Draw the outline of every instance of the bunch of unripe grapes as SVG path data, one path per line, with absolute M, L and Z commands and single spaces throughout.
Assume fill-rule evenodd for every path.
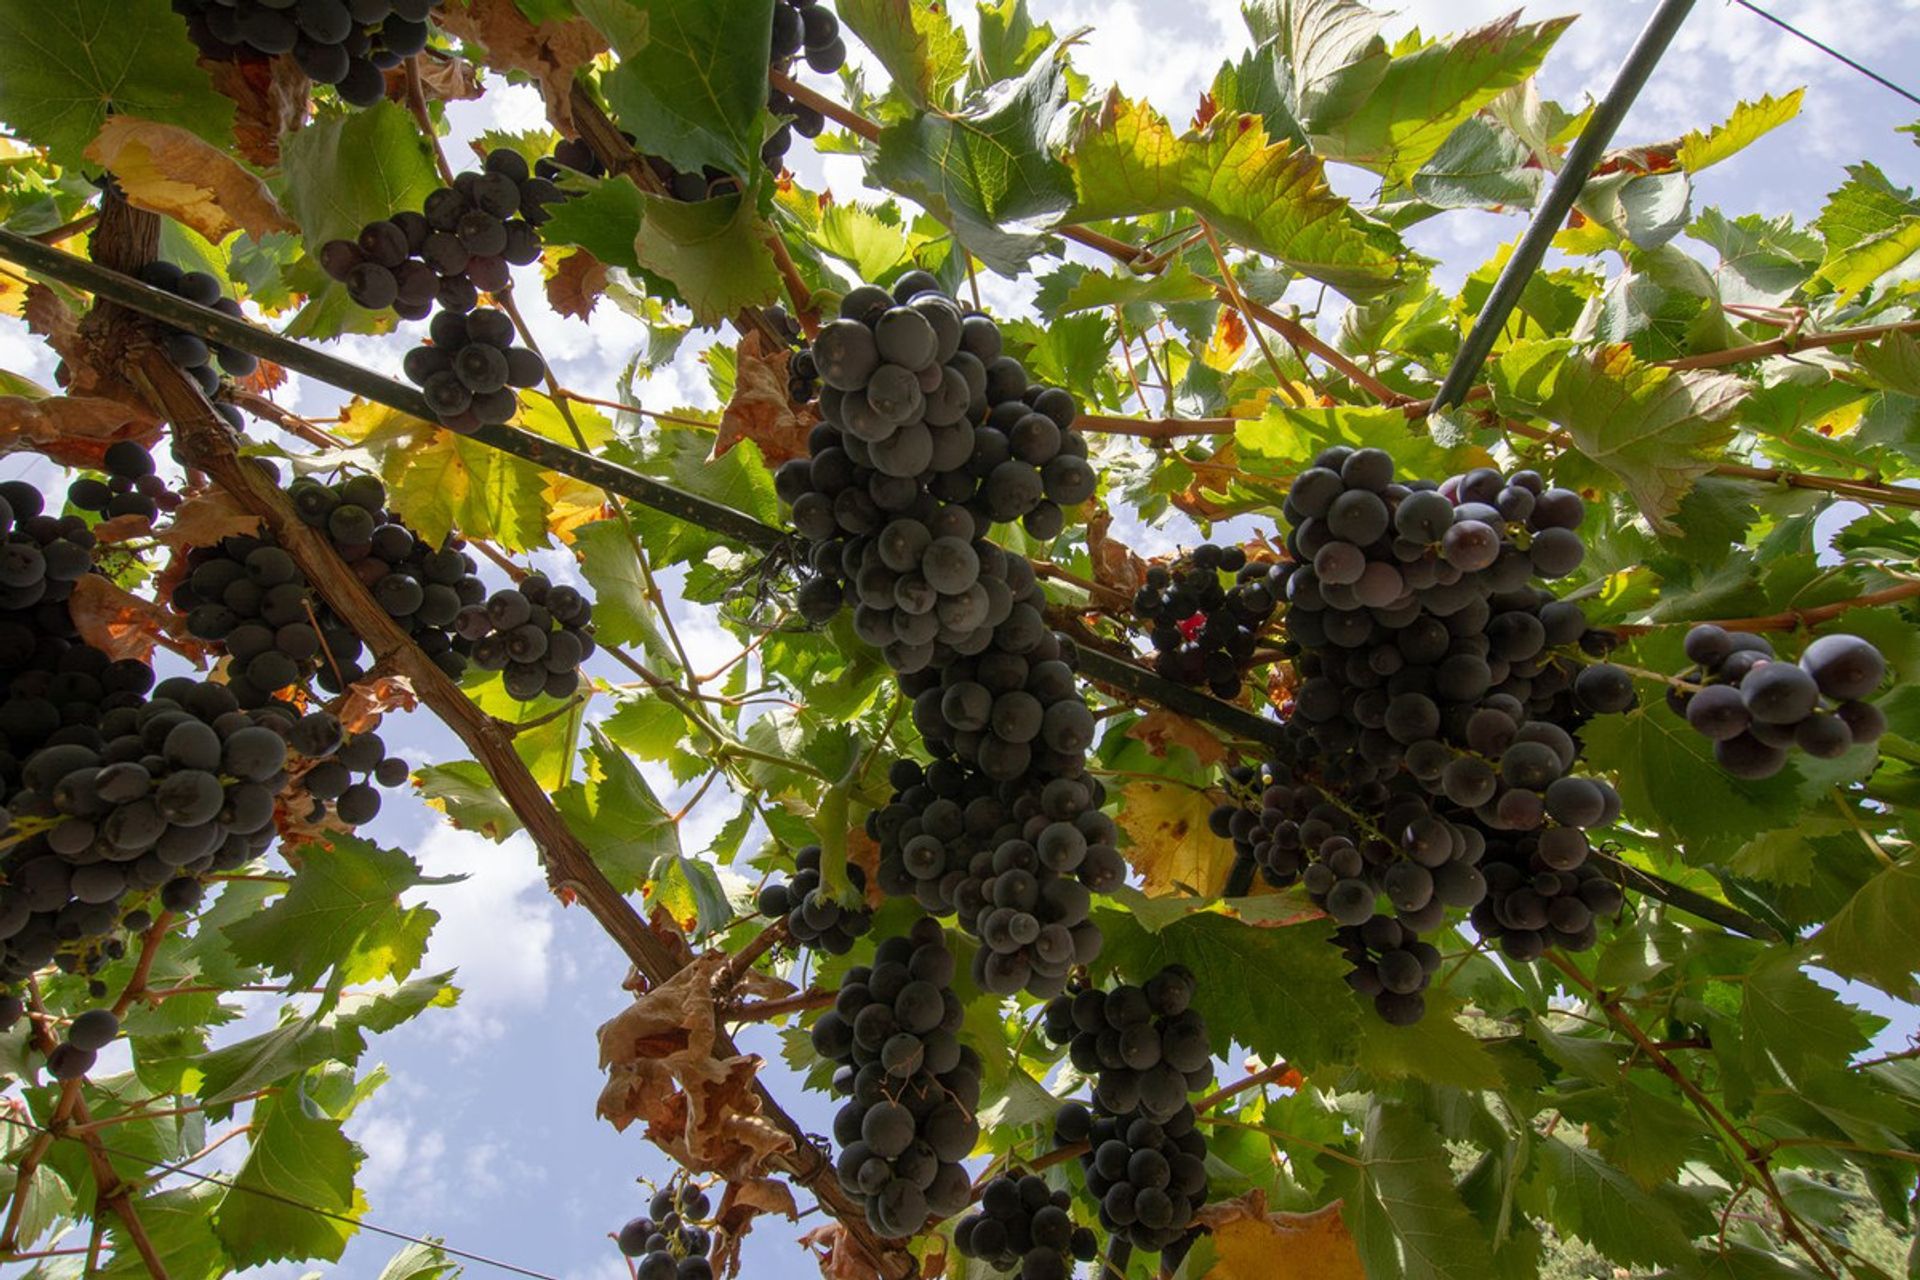
M 625 1257 L 632 1259 L 636 1280 L 712 1280 L 714 1272 L 707 1256 L 713 1243 L 710 1229 L 700 1224 L 709 1220 L 711 1205 L 707 1193 L 690 1182 L 677 1189 L 663 1188 L 653 1196 L 646 1215 L 629 1220 L 617 1234 L 617 1246 Z
M 863 1205 L 870 1225 L 882 1236 L 899 1239 L 920 1233 L 929 1218 L 944 1219 L 964 1210 L 971 1201 L 971 1183 L 963 1164 L 979 1138 L 980 1057 L 957 1037 L 965 1012 L 951 988 L 956 964 L 938 922 L 922 917 L 907 934 L 881 940 L 872 965 L 849 969 L 833 1008 L 817 1018 L 810 1033 L 816 1054 L 839 1065 L 833 1080 L 834 1091 L 850 1099 L 835 1116 L 832 1134 L 841 1148 L 835 1167 L 844 1191 Z
M 872 913 L 864 905 L 850 906 L 822 890 L 820 866 L 822 851 L 819 845 L 808 845 L 795 852 L 795 874 L 789 881 L 768 883 L 760 891 L 757 904 L 762 915 L 786 921 L 790 937 L 803 947 L 833 955 L 844 955 L 851 951 L 856 940 L 872 930 Z M 849 862 L 846 867 L 847 880 L 855 893 L 864 895 L 867 879 L 864 869 Z
M 891 898 L 911 896 L 935 916 L 956 915 L 962 928 L 984 944 L 974 952 L 973 977 L 981 989 L 1003 996 L 1026 990 L 1046 997 L 1064 990 L 1069 971 L 1096 958 L 1103 938 L 1090 916 L 1092 892 L 1109 892 L 1125 881 L 1126 864 L 1115 847 L 1116 827 L 1100 809 L 1106 795 L 1098 782 L 1088 778 L 1055 778 L 1036 789 L 1025 781 L 997 783 L 948 759 L 925 766 L 903 759 L 892 768 L 893 798 L 868 816 L 866 830 L 880 844 L 879 885 Z
M 171 602 L 195 636 L 224 647 L 231 660 L 229 686 L 244 707 L 262 706 L 280 689 L 316 682 L 325 691 L 338 694 L 363 675 L 364 644 L 319 598 L 292 557 L 263 531 L 262 535 L 230 535 L 211 547 L 194 548 L 188 555 L 189 576 L 172 591 Z M 287 489 L 297 514 L 308 525 L 323 531 L 380 605 L 444 671 L 456 678 L 464 672 L 472 645 L 452 629 L 463 608 L 487 598 L 475 561 L 452 540 L 435 550 L 385 508 L 387 493 L 378 478 L 358 475 L 332 485 L 304 476 Z
M 473 664 L 484 671 L 500 671 L 506 692 L 521 702 L 542 697 L 569 698 L 579 689 L 579 665 L 595 651 L 591 603 L 575 587 L 553 584 L 543 573 L 528 574 L 516 586 L 496 591 L 482 602 L 467 603 L 453 619 L 455 652 L 468 654 Z
M 101 469 L 106 479 L 84 475 L 75 479 L 68 487 L 68 501 L 73 507 L 109 518 L 136 515 L 152 521 L 163 511 L 172 511 L 180 505 L 181 499 L 157 473 L 153 458 L 145 447 L 132 440 L 122 440 L 110 445 L 104 452 Z
M 434 307 L 463 314 L 477 305 L 481 293 L 503 293 L 511 284 L 510 267 L 537 262 L 543 246 L 537 228 L 551 216 L 548 206 L 565 198 L 552 181 L 533 174 L 524 156 L 506 147 L 489 153 L 481 170 L 458 174 L 452 186 L 429 193 L 419 211 L 404 211 L 366 225 L 355 240 L 334 240 L 322 246 L 318 260 L 328 274 L 345 285 L 353 302 L 371 311 L 391 308 L 405 320 L 424 319 Z
M 1155 650 L 1154 670 L 1163 677 L 1187 686 L 1208 688 L 1216 697 L 1231 700 L 1239 695 L 1245 670 L 1253 657 L 1261 629 L 1274 612 L 1277 597 L 1265 563 L 1249 563 L 1243 548 L 1202 544 L 1170 565 L 1151 565 L 1131 604 L 1135 615 L 1150 626 L 1150 638 Z M 1220 583 L 1222 573 L 1232 575 L 1231 586 Z
M 187 18 L 190 34 L 205 55 L 216 58 L 291 55 L 302 71 L 316 82 L 333 85 L 345 103 L 364 109 L 386 97 L 386 70 L 425 50 L 430 32 L 428 19 L 444 0 L 173 0 L 173 9 Z
M 1190 1243 L 1195 1211 L 1206 1202 L 1211 1185 L 1206 1169 L 1207 1143 L 1191 1104 L 1186 1102 L 1162 1122 L 1136 1112 L 1117 1114 L 1068 1102 L 1056 1115 L 1054 1137 L 1062 1146 L 1086 1142 L 1088 1149 L 1080 1158 L 1089 1194 L 1099 1200 L 1099 1222 L 1109 1233 L 1144 1251 L 1161 1253 L 1163 1270 L 1176 1270 Z
M 1044 1177 L 1012 1171 L 992 1178 L 983 1189 L 980 1210 L 958 1222 L 954 1234 L 955 1246 L 963 1257 L 975 1259 L 1003 1274 L 1019 1270 L 1021 1280 L 1068 1280 L 1076 1261 L 1093 1261 L 1098 1255 L 1098 1240 L 1092 1229 L 1076 1225 L 1071 1217 L 1072 1197 L 1070 1191 L 1050 1189 Z
M 789 70 L 795 57 L 803 57 L 810 70 L 823 75 L 835 74 L 845 63 L 847 50 L 837 15 L 818 0 L 777 0 L 773 12 L 771 64 Z M 772 114 L 790 118 L 763 145 L 762 160 L 777 172 L 791 144 L 792 134 L 814 139 L 824 130 L 825 117 L 812 106 L 796 101 L 783 90 L 770 87 L 766 106 Z
M 1197 981 L 1189 970 L 1179 965 L 1165 967 L 1142 986 L 1121 984 L 1108 991 L 1086 986 L 1055 997 L 1044 1009 L 1043 1031 L 1054 1044 L 1068 1046 L 1071 1061 L 1078 1071 L 1095 1079 L 1094 1101 L 1105 1112 L 1116 1115 L 1137 1113 L 1160 1124 L 1173 1117 L 1186 1102 L 1188 1093 L 1205 1089 L 1213 1080 L 1212 1054 L 1204 1019 L 1192 1006 Z
M 1668 703 L 1695 731 L 1712 741 L 1716 762 L 1732 777 L 1754 780 L 1772 777 L 1785 766 L 1794 748 L 1821 760 L 1839 757 L 1855 745 L 1875 743 L 1887 729 L 1885 715 L 1868 699 L 1878 691 L 1887 671 L 1886 659 L 1868 639 L 1842 632 L 1819 637 L 1807 646 L 1797 663 L 1778 658 L 1766 637 L 1705 624 L 1691 628 L 1684 642 L 1686 656 L 1697 665 L 1669 687 Z
M 160 345 L 171 361 L 193 378 L 210 399 L 219 392 L 221 371 L 236 378 L 250 376 L 258 366 L 258 359 L 250 354 L 221 344 L 211 344 L 203 338 L 172 326 L 159 325 Z M 235 319 L 245 318 L 238 301 L 226 295 L 218 279 L 205 271 L 186 271 L 164 260 L 155 260 L 142 267 L 137 276 L 143 283 Z M 236 431 L 244 429 L 244 418 L 236 407 L 221 400 L 213 405 Z

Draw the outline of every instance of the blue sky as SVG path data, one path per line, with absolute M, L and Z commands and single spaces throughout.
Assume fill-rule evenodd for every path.
M 466 873 L 466 882 L 425 895 L 442 916 L 427 969 L 458 967 L 465 995 L 459 1010 L 425 1018 L 377 1041 L 369 1061 L 384 1060 L 391 1079 L 350 1125 L 368 1158 L 362 1175 L 372 1221 L 570 1280 L 619 1280 L 628 1274 L 605 1235 L 645 1205 L 636 1177 L 665 1175 L 668 1166 L 636 1132 L 620 1135 L 592 1115 L 599 1087 L 594 1029 L 623 1005 L 626 961 L 583 911 L 563 909 L 549 897 L 524 837 L 498 845 L 445 828 L 419 803 L 395 794 L 369 835 L 412 851 L 430 874 Z M 1803 117 L 1701 179 L 1695 205 L 1808 216 L 1844 178 L 1843 165 L 1864 157 L 1906 182 L 1917 168 L 1912 138 L 1893 132 L 1920 110 L 1724 0 L 1703 0 L 1620 133 L 1620 141 L 1656 140 L 1723 119 L 1739 99 L 1808 87 Z M 1028 0 L 1033 13 L 1063 32 L 1090 26 L 1074 60 L 1099 85 L 1116 82 L 1184 121 L 1221 59 L 1246 43 L 1237 5 L 1215 0 Z M 1771 0 L 1767 7 L 1897 77 L 1920 64 L 1920 0 Z M 1582 12 L 1542 72 L 1543 93 L 1567 103 L 1601 91 L 1653 5 L 1647 0 L 1607 0 L 1603 3 L 1528 5 L 1529 17 Z M 535 325 L 566 386 L 604 394 L 643 337 L 638 325 L 604 304 L 590 325 L 542 316 Z M 1416 230 L 1415 247 L 1441 260 L 1444 281 L 1457 281 L 1521 229 L 1514 216 L 1458 213 Z M 454 112 L 461 139 L 488 127 L 536 127 L 542 113 L 528 90 L 502 90 Z M 711 403 L 693 341 L 642 390 L 648 408 Z M 1481 0 L 1417 0 L 1404 6 L 1395 28 L 1456 29 L 1499 16 L 1513 7 Z M 786 1224 L 769 1223 L 747 1243 L 747 1274 L 755 1278 L 810 1274 Z M 753 1030 L 741 1042 L 769 1057 L 768 1082 L 809 1129 L 827 1131 L 832 1105 L 784 1077 L 771 1036 Z M 417 763 L 461 758 L 458 745 L 423 712 L 387 731 Z M 0 366 L 51 383 L 51 356 L 15 322 L 0 317 Z M 800 141 L 790 159 L 809 186 L 830 185 L 841 199 L 861 197 L 858 165 L 841 157 L 822 162 Z M 738 648 L 702 611 L 678 612 L 696 666 L 712 670 Z M 325 1275 L 372 1280 L 393 1250 L 393 1242 L 363 1234 Z M 345 357 L 396 372 L 406 342 L 352 338 L 336 345 Z M 688 851 L 701 850 L 733 807 L 718 796 L 690 814 L 681 838 Z M 334 392 L 295 381 L 284 397 L 293 408 L 324 416 L 338 404 Z M 1020 307 L 1022 286 L 984 280 L 990 303 L 1003 312 Z M 1169 546 L 1183 535 L 1179 528 L 1137 535 L 1146 545 Z M 0 479 L 23 473 L 25 461 L 1 459 Z M 655 776 L 670 809 L 687 797 Z M 254 1274 L 293 1277 L 309 1269 L 284 1267 Z M 548 556 L 543 565 L 564 574 L 565 557 Z M 473 1276 L 504 1274 L 475 1265 Z

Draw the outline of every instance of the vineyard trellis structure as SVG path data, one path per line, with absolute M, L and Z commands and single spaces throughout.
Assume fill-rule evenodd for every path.
M 300 518 L 282 488 L 238 452 L 231 428 L 198 386 L 136 324 L 107 329 L 122 346 L 123 374 L 173 428 L 176 457 L 234 497 L 284 547 L 327 605 L 362 638 L 381 669 L 404 677 L 480 763 L 542 855 L 551 888 L 584 904 L 653 988 L 668 983 L 685 964 L 612 883 L 515 751 L 510 727 L 486 713 L 399 627 L 325 539 Z M 0 230 L 0 259 L 117 306 L 283 366 L 350 394 L 427 422 L 437 418 L 420 392 L 347 361 L 142 283 L 129 272 L 149 250 L 155 215 L 137 212 L 109 190 L 91 262 L 15 232 Z M 776 572 L 792 536 L 757 519 L 578 448 L 512 426 L 484 426 L 471 435 L 477 442 L 707 530 L 769 558 L 762 568 Z M 1519 253 L 1498 284 L 1452 375 L 1430 404 L 1400 394 L 1300 323 L 1243 297 L 1222 257 L 1220 278 L 1205 277 L 1217 297 L 1290 343 L 1303 362 L 1318 359 L 1382 406 L 1403 410 L 1411 428 L 1445 405 L 1485 399 L 1465 391 L 1539 257 Z M 1155 705 L 1213 726 L 1236 742 L 1271 748 L 1286 743 L 1278 722 L 1169 681 L 1101 647 L 1075 641 L 1079 672 L 1136 704 Z M 915 1259 L 871 1229 L 813 1140 L 756 1080 L 759 1106 L 792 1142 L 772 1163 L 813 1192 L 887 1280 L 916 1275 Z M 1780 943 L 1782 930 L 1750 913 L 1601 853 L 1604 874 L 1630 889 L 1750 939 Z M 1845 346 L 1920 332 L 1920 320 L 1782 336 L 1666 363 L 1675 370 L 1731 366 L 1793 351 Z M 1898 485 L 1722 462 L 1717 474 L 1899 508 L 1920 508 L 1920 496 Z M 656 181 L 584 84 L 575 82 L 571 107 L 602 162 L 647 187 Z M 1805 610 L 1720 621 L 1736 631 L 1797 630 L 1857 607 L 1890 604 L 1920 596 L 1920 582 Z M 123 1183 L 95 1140 L 86 1151 L 101 1179 L 101 1202 L 119 1215 L 152 1276 L 166 1276 Z M 1156 439 L 1232 433 L 1234 420 L 1092 418 L 1085 428 Z M 774 71 L 773 85 L 870 142 L 879 138 L 878 124 Z M 55 1124 L 38 1132 L 36 1147 L 89 1132 L 77 1080 L 63 1087 Z M 1661 1046 L 1609 1006 L 1606 1011 L 1652 1064 L 1695 1102 L 1687 1078 Z M 1061 235 L 1130 266 L 1149 260 L 1147 252 L 1086 227 L 1062 226 Z M 142 939 L 141 963 L 117 1004 L 122 1011 L 141 996 L 168 922 L 163 914 Z M 776 923 L 727 961 L 720 992 L 783 938 Z M 1261 1069 L 1207 1097 L 1200 1109 L 1285 1075 L 1285 1063 Z M 1581 184 L 1574 179 L 1560 204 L 1551 196 L 1541 214 L 1540 254 Z M 1728 1123 L 1725 1135 L 1768 1183 L 1767 1152 Z M 1557 954 L 1552 960 L 1570 983 L 1607 1002 L 1584 974 Z M 1677 23 L 1690 5 L 1669 1 L 1653 24 Z M 1037 1169 L 1081 1154 L 1071 1144 L 1029 1164 Z M 1245 892 L 1252 869 L 1241 866 L 1227 888 L 1229 898 Z M 21 1212 L 16 1199 L 3 1243 L 9 1246 Z M 1589 149 L 1571 155 L 1596 159 L 1611 123 Z M 723 1054 L 734 1050 L 723 1026 L 715 1041 Z M 1533 429 L 1506 421 L 1505 428 L 1524 437 Z M 1783 1227 L 1792 1236 L 1796 1222 L 1782 1207 Z

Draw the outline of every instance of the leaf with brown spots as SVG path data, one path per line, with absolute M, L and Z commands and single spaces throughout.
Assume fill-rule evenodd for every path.
M 532 23 L 513 0 L 470 0 L 464 8 L 450 5 L 435 13 L 436 24 L 455 37 L 482 45 L 486 51 L 488 64 L 496 69 L 523 71 L 533 76 L 540 86 L 550 121 L 570 136 L 574 131 L 569 97 L 576 72 L 609 48 L 604 38 L 590 23 L 580 18 Z
M 304 124 L 310 112 L 310 81 L 289 55 L 266 60 L 252 59 L 231 60 L 202 59 L 199 66 L 209 74 L 216 91 L 234 101 L 237 107 L 234 132 L 237 152 L 249 162 L 266 170 L 280 166 L 280 137 Z
M 1174 782 L 1134 781 L 1123 788 L 1116 819 L 1129 842 L 1121 852 L 1143 878 L 1142 890 L 1149 895 L 1188 894 L 1211 898 L 1223 892 L 1236 854 L 1232 844 L 1212 833 L 1207 821 L 1216 804 L 1204 791 Z
M 577 249 L 553 262 L 545 283 L 549 302 L 559 313 L 587 321 L 604 294 L 607 283 L 607 267 L 586 249 Z
M 160 438 L 160 423 L 149 414 L 116 400 L 81 396 L 57 396 L 40 399 L 0 395 L 0 454 L 22 451 L 35 451 L 64 466 L 99 468 L 108 447 L 122 440 L 134 440 L 149 447 Z
M 760 448 L 766 465 L 773 468 L 790 459 L 807 455 L 807 438 L 820 417 L 811 404 L 795 409 L 788 397 L 788 366 L 791 352 L 783 346 L 769 351 L 772 343 L 757 331 L 748 331 L 739 344 L 734 395 L 723 413 L 712 455 L 717 458 L 730 451 L 741 439 L 752 439 Z
M 132 205 L 177 220 L 217 245 L 240 229 L 259 239 L 277 231 L 292 232 L 298 230 L 261 179 L 226 154 L 184 128 L 122 115 L 110 116 L 87 149 L 87 157 L 111 171 Z
M 1144 584 L 1147 563 L 1123 543 L 1108 534 L 1114 519 L 1109 511 L 1102 506 L 1093 512 L 1088 522 L 1088 550 L 1095 582 L 1131 596 Z
M 1145 744 L 1154 755 L 1165 758 L 1170 747 L 1178 746 L 1191 750 L 1203 766 L 1217 765 L 1227 757 L 1225 747 L 1214 733 L 1200 722 L 1164 709 L 1156 709 L 1131 724 L 1126 731 L 1126 735 Z
M 236 499 L 224 490 L 216 489 L 189 497 L 174 511 L 171 522 L 159 532 L 162 542 L 178 551 L 193 547 L 211 546 L 225 536 L 253 534 L 260 529 L 260 518 L 246 511 Z
M 82 639 L 115 659 L 132 659 L 148 663 L 156 646 L 161 644 L 202 667 L 211 649 L 184 632 L 184 618 L 154 601 L 135 596 L 102 575 L 89 573 L 78 581 L 68 603 L 73 622 Z
M 1364 1280 L 1365 1273 L 1337 1202 L 1307 1214 L 1267 1213 L 1265 1192 L 1255 1190 L 1240 1198 L 1208 1204 L 1196 1212 L 1194 1220 L 1212 1230 L 1213 1262 L 1193 1280 Z

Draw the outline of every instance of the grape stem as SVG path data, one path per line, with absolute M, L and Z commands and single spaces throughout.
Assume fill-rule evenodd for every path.
M 1278 1081 L 1294 1070 L 1290 1063 L 1282 1061 L 1218 1089 L 1193 1105 L 1196 1113 L 1203 1113 L 1240 1094 Z
M 728 1023 L 750 1023 L 767 1021 L 791 1014 L 829 1007 L 834 1004 L 839 991 L 815 987 L 791 996 L 755 1002 L 734 1007 L 722 1013 L 721 1020 Z
M 1773 614 L 1714 620 L 1710 623 L 1727 630 L 1750 632 L 1785 631 L 1808 629 L 1832 620 L 1853 609 L 1890 605 L 1920 596 L 1920 580 L 1908 579 L 1899 585 L 1849 599 L 1805 609 L 1791 609 Z M 1685 626 L 1704 625 L 1698 621 L 1655 624 L 1631 624 L 1608 628 L 1622 635 L 1643 634 L 1663 626 Z
M 455 175 L 441 147 L 438 131 L 434 124 L 425 98 L 423 82 L 418 68 L 418 54 L 404 60 L 404 72 L 408 105 L 425 138 L 429 141 L 438 170 L 445 186 L 451 189 L 455 184 Z
M 1276 387 L 1297 407 L 1306 407 L 1306 398 L 1292 380 L 1285 374 L 1267 341 L 1262 326 L 1249 320 L 1247 301 L 1242 294 L 1219 240 L 1210 224 L 1200 218 L 1200 229 L 1211 251 L 1220 273 L 1220 278 L 1231 300 L 1232 306 L 1253 338 L 1275 379 Z

